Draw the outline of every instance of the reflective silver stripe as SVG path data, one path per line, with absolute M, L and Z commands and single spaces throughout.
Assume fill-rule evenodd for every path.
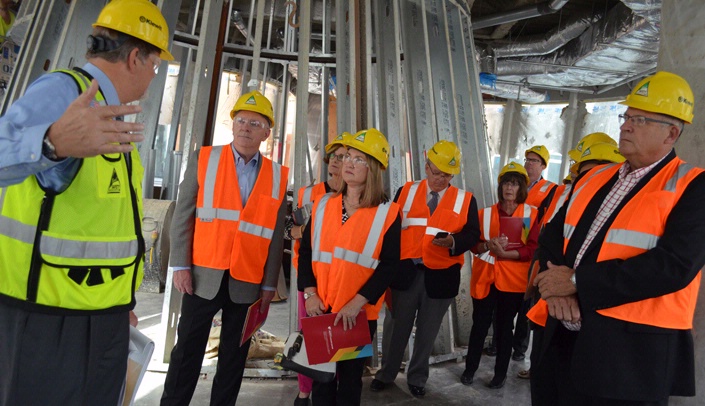
M 44 235 L 42 235 L 40 245 L 42 254 L 63 258 L 80 259 L 111 259 L 135 257 L 138 252 L 138 244 L 137 240 L 122 242 L 77 241 L 73 240 L 60 239 Z
M 668 181 L 664 186 L 664 190 L 671 192 L 675 192 L 676 188 L 677 182 L 685 176 L 693 167 L 693 166 L 689 164 L 684 162 L 679 165 L 676 172 Z
M 562 194 L 557 198 L 557 202 L 554 210 L 547 222 L 550 222 L 561 208 L 565 202 L 565 201 L 569 194 L 571 189 L 571 185 L 567 185 Z
M 406 219 L 402 219 L 402 228 L 406 229 L 410 226 L 424 226 L 424 228 L 427 224 L 428 220 L 427 218 L 404 218 Z
M 466 196 L 466 192 L 463 190 L 459 189 L 456 198 L 453 210 L 456 214 L 460 214 L 460 209 L 461 211 Z
M 320 198 L 316 210 L 315 215 L 316 219 L 313 227 L 311 239 L 312 249 L 312 261 L 315 261 L 330 264 L 332 261 L 332 254 L 329 252 L 322 252 L 320 246 L 323 225 L 324 223 L 324 215 L 326 206 L 332 194 L 326 194 Z
M 531 206 L 527 204 L 523 204 L 524 207 L 523 210 L 524 211 L 523 216 L 525 218 L 531 218 L 531 212 L 532 206 Z M 531 224 L 530 225 L 531 227 Z
M 258 225 L 244 221 L 240 221 L 238 226 L 238 230 L 245 233 L 271 240 L 273 235 L 273 229 L 268 228 Z
M 564 224 L 563 235 L 564 238 L 566 239 L 570 239 L 572 235 L 575 230 L 575 227 L 569 224 Z
M 407 217 L 410 210 L 415 197 L 415 195 L 420 185 L 421 181 L 415 181 L 411 186 L 402 210 L 402 229 L 406 229 L 410 225 L 420 225 L 422 224 L 407 223 Z M 427 224 L 423 224 L 424 226 Z
M 206 220 L 215 218 L 215 212 L 209 211 L 213 209 L 213 203 L 216 179 L 219 163 L 222 153 L 222 146 L 217 146 L 212 148 L 208 161 L 203 189 L 203 210 L 197 210 L 197 216 L 202 219 Z M 208 216 L 211 212 L 213 216 Z
M 302 206 L 307 205 L 305 204 L 313 203 L 311 197 L 314 186 L 309 186 L 304 189 L 304 192 L 302 198 Z
M 372 269 L 376 268 L 380 261 L 371 257 L 349 250 L 344 249 L 336 246 L 334 253 L 334 257 L 341 260 L 362 266 L 363 267 Z
M 440 232 L 448 232 L 450 231 L 434 227 L 427 227 L 425 233 L 426 235 L 430 235 L 434 236 Z
M 27 244 L 33 244 L 36 232 L 36 226 L 29 226 L 9 217 L 4 216 L 0 216 L 0 234 Z
M 567 211 L 570 211 L 573 205 L 577 198 L 584 188 L 589 182 L 589 179 L 586 179 L 581 185 L 573 194 L 568 206 Z M 596 175 L 602 172 L 615 166 L 616 165 L 622 165 L 620 164 L 609 164 L 607 165 L 606 165 L 602 168 L 598 169 L 591 177 Z
M 540 192 L 545 193 L 548 189 L 552 184 L 551 182 L 546 181 L 542 187 L 540 188 Z
M 660 236 L 652 234 L 630 230 L 622 229 L 612 229 L 608 231 L 605 241 L 611 243 L 648 250 L 656 246 L 660 238 Z
M 363 252 L 359 253 L 338 247 L 335 248 L 334 257 L 352 263 L 371 269 L 375 268 L 379 263 L 378 259 L 373 258 L 374 252 L 380 240 L 387 215 L 391 206 L 390 203 L 385 203 L 378 206 L 364 246 Z
M 491 255 L 490 256 L 490 251 L 487 251 L 483 253 L 479 255 L 478 254 L 478 258 L 490 264 L 494 264 L 495 262 L 495 257 Z
M 281 165 L 275 162 L 272 162 L 272 198 L 279 200 L 279 194 L 281 178 Z
M 212 219 L 217 219 L 233 221 L 238 221 L 240 212 L 239 210 L 234 210 L 214 208 L 196 208 L 196 217 L 203 220 Z
M 489 241 L 491 239 L 490 234 L 490 228 L 491 224 L 492 212 L 494 210 L 494 206 L 490 206 L 490 207 L 483 210 L 483 237 L 485 241 Z

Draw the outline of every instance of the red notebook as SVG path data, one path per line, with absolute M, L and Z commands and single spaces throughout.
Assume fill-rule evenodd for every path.
M 251 338 L 254 334 L 265 322 L 268 314 L 269 306 L 263 314 L 259 311 L 261 303 L 261 299 L 259 299 L 251 305 L 248 310 L 245 322 L 243 328 L 241 337 L 240 346 L 241 346 Z
M 372 348 L 369 327 L 366 312 L 362 311 L 357 315 L 355 327 L 344 332 L 342 319 L 337 326 L 333 325 L 337 313 L 333 313 L 303 318 L 301 324 L 306 345 L 309 363 L 311 365 L 329 362 L 341 361 L 372 356 Z
M 518 217 L 500 217 L 500 235 L 503 234 L 507 236 L 509 244 L 505 249 L 512 250 L 524 246 L 526 238 L 523 236 L 524 230 L 524 218 Z

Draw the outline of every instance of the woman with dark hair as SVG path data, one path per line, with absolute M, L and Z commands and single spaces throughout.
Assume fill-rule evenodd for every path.
M 496 328 L 494 333 L 497 346 L 497 353 L 494 378 L 486 385 L 494 390 L 504 386 L 512 349 L 513 321 L 520 308 L 528 280 L 527 270 L 536 248 L 539 228 L 536 223 L 537 209 L 525 203 L 529 178 L 523 166 L 515 162 L 511 162 L 502 169 L 498 178 L 498 204 L 479 210 L 479 218 L 481 235 L 478 243 L 472 250 L 476 255 L 473 261 L 470 286 L 473 308 L 473 324 L 469 339 L 466 368 L 461 377 L 461 382 L 466 385 L 472 384 L 475 372 L 478 368 L 485 339 L 492 320 L 493 312 L 496 312 Z M 521 242 L 517 241 L 510 242 L 501 229 L 502 219 L 512 217 L 521 223 Z
M 314 204 L 310 221 L 305 228 L 299 251 L 299 269 L 298 288 L 304 291 L 306 312 L 310 317 L 332 312 L 337 313 L 334 324 L 343 323 L 344 329 L 352 328 L 360 311 L 366 311 L 371 338 L 376 330 L 378 314 L 382 303 L 382 296 L 390 284 L 399 265 L 400 250 L 401 221 L 398 204 L 389 201 L 385 194 L 382 173 L 387 167 L 389 146 L 383 134 L 374 128 L 357 132 L 347 144 L 348 149 L 343 162 L 343 187 L 335 194 L 327 194 L 319 198 Z M 359 405 L 361 400 L 362 378 L 366 359 L 360 358 L 337 362 L 337 378 L 328 384 L 314 381 L 312 395 L 313 405 Z

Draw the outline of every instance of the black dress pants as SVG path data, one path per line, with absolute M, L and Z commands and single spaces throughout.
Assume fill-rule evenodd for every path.
M 496 323 L 495 340 L 497 347 L 497 355 L 495 365 L 494 380 L 502 380 L 506 376 L 511 356 L 513 333 L 513 320 L 519 310 L 523 297 L 523 293 L 505 292 L 499 291 L 492 283 L 488 297 L 481 299 L 473 299 L 473 325 L 471 329 L 468 346 L 468 352 L 466 360 L 466 371 L 474 375 L 479 366 L 480 360 L 485 339 L 492 320 L 493 311 L 496 312 Z
M 197 384 L 213 319 L 217 312 L 222 309 L 222 323 L 217 367 L 211 391 L 210 405 L 235 405 L 241 384 L 250 343 L 249 341 L 240 346 L 240 339 L 249 304 L 236 304 L 231 301 L 228 287 L 230 275 L 225 271 L 220 288 L 216 296 L 211 301 L 198 296 L 185 294 L 182 300 L 181 316 L 179 320 L 177 345 L 173 348 L 160 405 L 189 405 Z

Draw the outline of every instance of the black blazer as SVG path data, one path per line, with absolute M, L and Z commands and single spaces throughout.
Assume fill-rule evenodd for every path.
M 577 334 L 568 332 L 556 319 L 549 317 L 544 334 L 541 350 L 543 354 L 554 335 L 566 337 L 572 333 L 575 338 L 571 362 L 571 379 L 576 390 L 591 396 L 649 401 L 660 400 L 670 395 L 691 396 L 695 394 L 694 371 L 694 350 L 691 330 L 675 330 L 627 322 L 600 315 L 597 310 L 667 294 L 682 289 L 691 282 L 705 263 L 705 184 L 705 174 L 701 174 L 692 181 L 669 215 L 664 233 L 655 248 L 626 260 L 619 259 L 597 262 L 597 257 L 608 228 L 624 205 L 659 171 L 676 156 L 673 150 L 667 157 L 647 174 L 622 201 L 588 248 L 576 270 L 577 291 L 582 319 L 582 328 Z M 591 200 L 578 223 L 564 255 L 562 234 L 567 202 L 547 226 L 539 239 L 541 267 L 545 270 L 547 261 L 573 267 L 577 254 L 602 203 L 617 179 L 616 174 Z M 577 190 L 582 182 L 580 176 L 572 189 Z M 544 362 L 539 354 L 537 362 Z
M 430 298 L 449 298 L 457 296 L 460 283 L 460 264 L 455 264 L 449 268 L 441 270 L 436 269 L 430 270 L 421 264 L 420 269 L 425 271 L 424 278 L 426 291 Z M 449 256 L 455 256 L 462 255 L 477 243 L 480 235 L 478 210 L 475 197 L 472 196 L 465 225 L 460 232 L 452 234 L 455 241 L 455 250 L 449 250 Z M 411 259 L 400 260 L 400 269 L 390 286 L 394 290 L 407 290 L 413 281 L 417 268 Z M 398 188 L 394 201 L 398 201 L 402 188 Z

